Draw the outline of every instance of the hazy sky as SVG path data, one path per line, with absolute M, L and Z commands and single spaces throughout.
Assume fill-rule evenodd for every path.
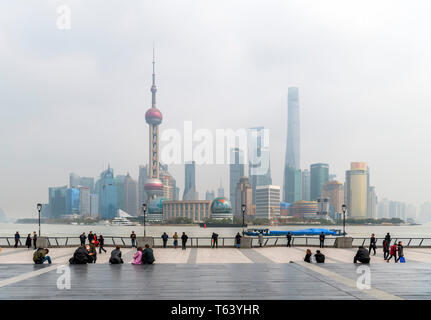
M 47 1 L 3 1 L 0 5 L 0 205 L 9 217 L 36 217 L 36 202 L 48 202 L 48 186 L 67 185 L 69 172 L 96 177 L 110 164 L 116 174 L 130 173 L 137 179 L 138 165 L 148 163 L 148 128 L 144 116 L 151 103 L 151 67 L 152 43 L 156 43 L 158 106 L 165 117 L 161 129 L 182 128 L 184 120 L 193 121 L 194 128 L 243 128 L 262 126 L 270 130 L 271 169 L 274 184 L 281 186 L 287 127 L 287 87 L 298 85 L 300 96 L 301 144 L 301 166 L 307 169 L 312 162 L 330 163 L 330 172 L 343 182 L 351 161 L 366 161 L 371 168 L 371 184 L 375 185 L 378 197 L 415 203 L 431 200 L 429 185 L 431 178 L 430 76 L 431 72 L 430 1 L 306 1 L 270 0 L 164 1 Z M 202 198 L 207 189 L 217 189 L 221 179 L 228 194 L 228 166 L 206 165 L 197 168 L 197 187 Z M 71 30 L 59 30 L 56 26 L 58 5 L 69 5 L 71 9 Z M 169 167 L 182 191 L 184 186 L 184 167 L 178 165 Z

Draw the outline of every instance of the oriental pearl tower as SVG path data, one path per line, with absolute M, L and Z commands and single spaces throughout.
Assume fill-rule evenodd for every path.
M 149 126 L 149 179 L 144 186 L 146 192 L 148 196 L 148 202 L 155 198 L 163 195 L 163 186 L 162 182 L 159 178 L 159 126 L 162 121 L 162 115 L 159 109 L 156 108 L 156 95 L 157 89 L 155 83 L 155 71 L 154 48 L 153 49 L 153 64 L 152 85 L 151 89 L 152 95 L 152 105 L 150 109 L 148 109 L 145 115 L 145 119 Z

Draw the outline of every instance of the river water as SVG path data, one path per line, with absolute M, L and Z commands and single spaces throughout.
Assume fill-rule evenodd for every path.
M 139 236 L 144 234 L 144 226 L 116 226 L 92 225 L 42 224 L 41 229 L 42 235 L 49 236 L 77 236 L 83 232 L 89 233 L 89 231 L 106 236 L 129 236 L 132 230 Z M 431 238 L 431 222 L 420 225 L 392 226 L 346 226 L 346 231 L 350 237 L 369 237 L 372 232 L 379 238 L 390 232 L 391 236 L 400 238 L 403 237 L 427 237 Z M 233 237 L 236 233 L 241 231 L 241 228 L 202 228 L 198 226 L 172 226 L 151 225 L 146 227 L 146 232 L 148 236 L 160 237 L 163 231 L 171 235 L 175 232 L 180 234 L 184 232 L 190 237 L 210 237 L 213 231 L 217 233 L 222 237 Z M 38 224 L 24 224 L 0 223 L 0 236 L 13 236 L 17 230 L 23 236 L 38 230 Z M 338 229 L 342 229 L 342 226 L 320 226 L 303 225 L 299 226 L 263 226 L 258 228 L 268 228 L 271 230 L 294 230 L 312 227 L 319 228 Z

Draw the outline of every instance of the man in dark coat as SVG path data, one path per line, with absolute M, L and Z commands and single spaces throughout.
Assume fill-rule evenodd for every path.
M 320 248 L 324 248 L 324 246 L 325 236 L 323 232 L 322 231 L 319 237 L 320 243 L 319 247 L 320 245 Z
M 153 251 L 149 246 L 148 244 L 145 244 L 145 248 L 142 253 L 142 264 L 153 264 L 155 260 L 154 256 Z
M 317 264 L 318 263 L 324 263 L 325 259 L 325 255 L 324 255 L 319 251 L 321 250 L 317 250 L 315 255 L 314 256 Z
M 91 262 L 92 261 L 92 257 L 89 255 L 85 245 L 82 244 L 81 246 L 76 249 L 73 256 L 69 261 L 70 264 L 86 264 Z
M 20 239 L 20 235 L 18 231 L 17 231 L 15 235 L 15 243 L 14 247 L 17 248 L 18 246 L 19 241 Z
M 26 242 L 25 244 L 28 249 L 28 251 L 31 247 L 31 240 L 32 242 L 31 238 L 31 234 L 28 234 L 27 239 L 26 237 Z
M 236 236 L 235 237 L 235 243 L 237 248 L 240 248 L 241 239 L 242 237 L 239 232 L 238 232 Z
M 35 231 L 33 233 L 33 244 L 35 251 L 37 248 L 37 235 Z
M 167 243 L 169 236 L 165 233 L 167 232 L 164 232 L 161 237 L 163 241 L 163 248 L 166 248 Z
M 88 240 L 90 244 L 93 239 L 94 241 L 94 235 L 91 230 L 88 235 Z
M 286 234 L 287 240 L 287 247 L 291 247 L 291 242 L 292 236 L 289 231 L 287 235 Z
M 186 232 L 183 232 L 181 237 L 182 243 L 182 250 L 186 250 L 186 243 L 188 239 L 188 236 L 184 233 Z
M 213 232 L 212 237 L 212 248 L 216 247 L 217 249 L 218 247 L 218 234 Z
M 365 264 L 369 264 L 370 260 L 370 258 L 369 251 L 362 246 L 359 246 L 358 250 L 354 258 L 354 263 L 357 263 L 358 261 Z
M 86 236 L 84 231 L 79 237 L 80 239 L 80 243 L 81 245 L 85 245 L 85 242 L 87 237 Z
M 115 249 L 111 252 L 111 256 L 109 262 L 109 263 L 114 264 L 120 264 L 124 263 L 123 258 L 122 260 L 120 247 L 118 244 Z

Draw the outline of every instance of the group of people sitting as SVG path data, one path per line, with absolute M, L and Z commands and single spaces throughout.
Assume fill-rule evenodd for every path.
M 304 259 L 305 262 L 310 263 L 324 263 L 325 261 L 325 255 L 321 253 L 321 251 L 320 250 L 316 250 L 316 252 L 313 257 L 311 250 L 309 249 L 306 250 L 306 255 Z
M 81 244 L 75 251 L 72 258 L 68 259 L 70 264 L 81 264 L 96 263 L 97 258 L 97 254 L 96 249 L 93 242 L 93 246 Z M 132 264 L 153 264 L 155 260 L 153 251 L 147 243 L 144 250 L 141 246 L 137 248 L 137 252 L 133 255 L 133 259 Z M 110 264 L 123 264 L 124 262 L 122 256 L 121 248 L 118 244 L 113 251 L 112 249 L 111 255 L 109 261 Z

